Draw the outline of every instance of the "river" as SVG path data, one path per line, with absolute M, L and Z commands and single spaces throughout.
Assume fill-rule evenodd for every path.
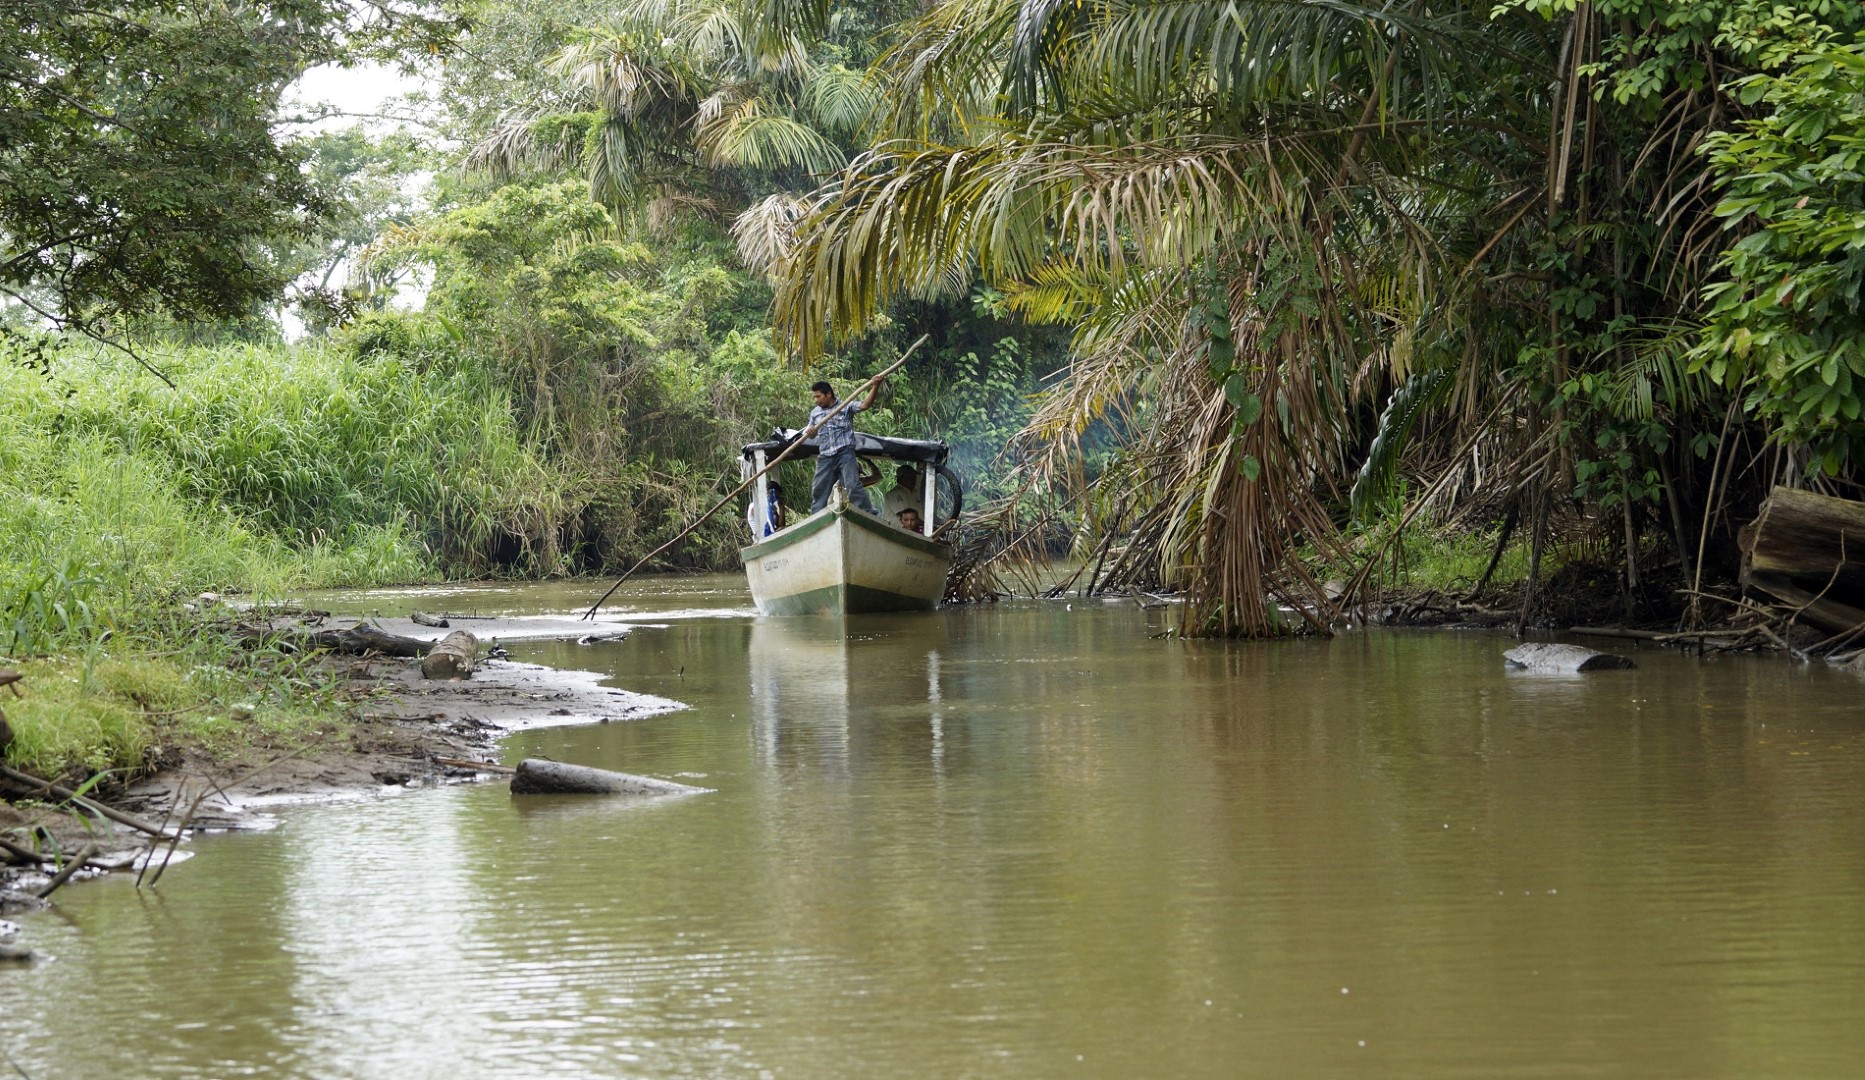
M 496 783 L 287 810 L 275 831 L 200 837 L 195 857 L 140 894 L 126 876 L 69 887 L 28 929 L 49 962 L 0 971 L 0 1046 L 27 1077 L 865 1077 L 1638 1078 L 1855 1078 L 1865 1059 L 1865 721 L 1860 677 L 1772 658 L 1708 658 L 1638 647 L 1639 670 L 1554 678 L 1504 670 L 1505 636 L 1452 632 L 1364 632 L 1326 641 L 1238 644 L 1155 639 L 1172 615 L 1123 603 L 1012 603 L 906 617 L 756 619 L 736 578 L 684 578 L 631 585 L 616 602 L 641 628 L 619 643 L 511 645 L 513 658 L 606 672 L 618 686 L 678 699 L 691 708 L 635 722 L 527 731 L 504 744 L 507 760 L 540 755 L 716 788 L 667 801 L 515 798 Z M 589 588 L 542 585 L 422 593 L 421 607 L 519 613 L 574 610 Z M 407 610 L 406 594 L 346 597 L 353 610 Z

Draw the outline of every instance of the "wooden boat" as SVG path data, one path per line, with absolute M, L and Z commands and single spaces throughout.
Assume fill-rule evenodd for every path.
M 759 614 L 774 615 L 932 610 L 943 596 L 952 556 L 950 547 L 855 506 L 840 485 L 826 507 L 780 529 L 773 520 L 770 480 L 767 475 L 755 483 L 746 521 L 760 539 L 740 551 Z M 877 437 L 857 432 L 856 454 L 863 459 L 914 463 L 922 474 L 921 517 L 930 532 L 936 526 L 937 478 L 941 473 L 953 482 L 954 504 L 948 518 L 957 512 L 955 478 L 944 467 L 948 449 L 943 443 Z M 743 448 L 746 473 L 757 472 L 796 437 L 794 432 L 777 432 L 772 440 Z M 816 449 L 807 442 L 789 460 L 814 458 Z

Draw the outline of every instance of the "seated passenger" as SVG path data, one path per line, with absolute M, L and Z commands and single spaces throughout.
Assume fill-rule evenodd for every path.
M 900 527 L 906 530 L 917 534 L 924 535 L 922 524 L 919 511 L 911 506 L 900 511 L 897 516 Z
M 909 507 L 919 508 L 923 500 L 921 474 L 913 464 L 902 464 L 896 472 L 896 486 L 887 492 L 883 500 L 883 516 L 896 519 L 901 511 Z

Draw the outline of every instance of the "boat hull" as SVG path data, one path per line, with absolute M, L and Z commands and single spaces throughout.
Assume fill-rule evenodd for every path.
M 846 614 L 934 609 L 942 596 L 952 557 L 949 547 L 893 527 L 859 509 L 833 505 L 741 551 L 752 595 L 761 615 L 781 615 L 829 613 Z

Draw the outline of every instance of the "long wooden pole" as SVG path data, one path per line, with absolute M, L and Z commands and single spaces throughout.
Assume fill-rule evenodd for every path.
M 814 436 L 822 426 L 841 413 L 858 397 L 904 365 L 911 356 L 931 335 L 926 334 L 916 341 L 890 366 L 865 382 L 816 423 L 808 427 L 775 458 L 743 482 L 670 539 L 649 553 L 623 573 L 597 601 L 579 617 L 583 620 L 592 620 L 597 611 L 622 584 L 651 560 L 683 539 L 763 476 L 790 457 L 802 444 Z

